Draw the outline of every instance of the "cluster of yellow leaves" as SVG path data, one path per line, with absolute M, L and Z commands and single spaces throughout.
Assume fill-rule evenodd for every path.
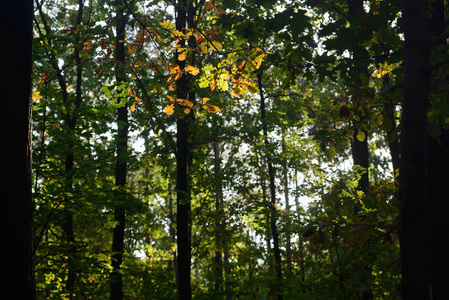
M 42 96 L 41 96 L 39 91 L 33 91 L 32 94 L 32 100 L 36 102 L 41 99 L 42 99 Z
M 137 98 L 136 91 L 135 93 L 132 89 L 128 89 L 128 93 L 130 97 L 131 96 L 135 100 L 131 106 L 130 109 L 131 112 L 135 112 L 136 108 L 136 104 L 142 102 L 142 98 L 141 100 L 138 96 Z
M 175 106 L 177 103 L 182 110 L 184 114 L 189 114 L 194 107 L 194 103 L 186 99 L 178 99 L 180 98 L 175 99 L 175 98 L 167 94 L 167 98 L 171 100 L 172 104 L 166 105 L 164 109 L 165 113 L 169 114 L 173 114 L 175 111 Z M 214 105 L 208 104 L 205 103 L 210 100 L 208 97 L 203 97 L 202 100 L 198 103 L 201 107 L 204 110 L 210 113 L 217 113 L 222 112 L 220 108 Z
M 176 99 L 173 97 L 169 95 L 167 95 L 167 98 L 171 100 L 172 104 L 166 106 L 164 109 L 167 114 L 172 114 L 174 113 L 175 105 L 176 104 L 180 105 L 183 109 L 183 111 L 185 114 L 189 114 L 193 106 L 193 103 L 190 101 L 186 99 Z

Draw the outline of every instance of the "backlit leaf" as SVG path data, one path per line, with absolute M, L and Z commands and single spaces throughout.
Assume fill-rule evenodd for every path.
M 174 112 L 174 105 L 172 104 L 168 105 L 166 105 L 164 109 L 165 113 L 169 114 L 173 114 Z
M 186 72 L 195 76 L 196 75 L 199 73 L 199 69 L 196 67 L 189 65 L 187 65 L 186 70 Z

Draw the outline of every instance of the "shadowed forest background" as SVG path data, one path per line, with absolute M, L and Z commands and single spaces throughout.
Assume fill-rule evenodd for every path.
M 1 172 L 0 196 L 4 209 L 1 226 L 11 259 L 2 268 L 10 275 L 0 290 L 13 299 L 445 299 L 448 279 L 449 239 L 444 204 L 449 176 L 449 62 L 447 1 L 325 0 L 278 1 L 274 0 L 114 0 L 25 0 L 4 2 L 0 7 L 0 31 L 7 33 L 0 54 L 12 76 L 2 79 L 1 98 L 5 105 L 0 118 L 8 149 L 2 163 L 28 161 Z M 21 88 L 12 90 L 20 78 Z M 32 128 L 28 119 L 32 107 Z

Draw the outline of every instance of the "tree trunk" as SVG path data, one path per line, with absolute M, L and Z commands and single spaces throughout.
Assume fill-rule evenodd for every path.
M 402 101 L 401 143 L 400 182 L 400 237 L 402 264 L 402 294 L 404 299 L 431 299 L 428 260 L 432 258 L 429 249 L 428 224 L 429 218 L 426 200 L 428 181 L 428 150 L 427 113 L 429 105 L 430 68 L 430 55 L 431 47 L 429 23 L 426 17 L 428 10 L 427 1 L 423 0 L 417 1 L 410 1 L 401 1 L 405 42 L 404 43 L 404 77 Z
M 224 248 L 224 243 L 225 227 L 225 220 L 223 202 L 223 193 L 221 167 L 221 155 L 219 146 L 219 142 L 213 141 L 214 161 L 214 167 L 215 177 L 214 181 L 216 185 L 215 192 L 216 196 L 215 207 L 217 221 L 216 226 L 215 247 L 216 275 L 215 290 L 218 291 L 223 292 L 223 284 L 224 280 L 223 275 L 223 257 L 222 252 Z
M 178 291 L 180 300 L 189 300 L 192 298 L 191 291 L 191 193 L 189 169 L 192 162 L 192 155 L 191 151 L 192 147 L 193 127 L 193 112 L 186 114 L 177 106 L 177 131 L 176 135 L 177 139 L 176 143 L 177 147 L 176 159 L 177 171 L 176 175 L 177 207 L 177 237 L 178 259 Z M 176 6 L 177 13 L 175 22 L 176 30 L 185 32 L 188 20 L 192 23 L 195 15 L 192 4 L 186 0 L 179 0 Z M 194 103 L 195 94 L 191 89 L 188 75 L 185 73 L 176 81 L 176 93 L 178 99 L 187 99 Z M 175 62 L 181 70 L 185 70 L 186 60 L 180 60 L 177 51 Z M 185 39 L 179 39 L 178 44 L 182 48 L 186 47 Z M 194 36 L 189 41 L 189 47 L 193 46 Z
M 353 165 L 362 167 L 366 172 L 362 173 L 358 185 L 358 189 L 365 192 L 369 186 L 369 162 L 368 139 L 368 133 L 365 128 L 369 114 L 369 110 L 367 106 L 366 95 L 366 89 L 363 85 L 362 77 L 369 78 L 367 64 L 362 62 L 363 57 L 365 52 L 360 42 L 359 33 L 360 28 L 356 28 L 354 32 L 355 42 L 352 49 L 353 60 L 355 65 L 356 72 L 353 74 L 355 86 L 359 90 L 352 95 L 352 100 L 358 120 L 354 118 L 353 123 L 354 128 L 352 148 Z M 348 17 L 350 19 L 356 16 L 360 16 L 363 12 L 363 0 L 348 0 Z
M 34 207 L 32 198 L 31 165 L 31 112 L 32 108 L 31 99 L 32 67 L 32 30 L 33 2 L 29 0 L 5 0 L 0 2 L 0 29 L 3 45 L 0 49 L 0 55 L 3 59 L 2 68 L 5 73 L 1 80 L 0 97 L 2 104 L 0 115 L 0 127 L 4 129 L 2 139 L 2 170 L 0 174 L 0 235 L 2 239 L 2 246 L 3 255 L 0 267 L 4 275 L 0 284 L 0 296 L 5 299 L 36 299 L 35 289 L 33 235 L 32 224 Z
M 111 300 L 121 300 L 123 297 L 123 277 L 121 271 L 121 265 L 123 260 L 124 248 L 124 239 L 126 215 L 125 216 L 126 198 L 126 192 L 128 152 L 128 108 L 125 101 L 125 105 L 121 107 L 117 108 L 117 123 L 118 131 L 116 140 L 117 144 L 116 151 L 115 182 L 116 188 L 115 196 L 114 219 L 117 223 L 113 230 L 112 256 L 112 260 L 111 264 L 113 269 L 111 275 Z M 123 83 L 126 79 L 124 68 L 123 70 L 126 57 L 125 45 L 124 44 L 127 18 L 124 12 L 124 7 L 120 0 L 117 3 L 116 31 L 115 54 L 115 58 L 117 62 L 116 69 L 116 78 L 117 84 Z M 120 103 L 122 99 L 118 98 L 116 103 Z
M 287 163 L 285 160 L 282 164 L 283 176 L 283 182 L 285 206 L 285 209 L 288 216 L 288 227 L 286 233 L 286 256 L 287 268 L 290 270 L 292 266 L 292 254 L 291 245 L 290 222 L 290 206 L 289 189 L 288 185 L 289 181 L 288 174 L 288 168 Z M 284 129 L 282 132 L 282 148 L 284 153 L 286 152 L 285 135 Z
M 279 235 L 276 222 L 277 222 L 276 194 L 275 177 L 275 172 L 274 167 L 272 161 L 272 154 L 270 149 L 270 144 L 268 138 L 268 132 L 266 122 L 265 101 L 262 82 L 263 72 L 261 69 L 258 74 L 258 85 L 260 97 L 260 109 L 262 126 L 264 141 L 265 148 L 265 152 L 267 156 L 267 160 L 269 177 L 270 197 L 270 224 L 271 232 L 273 240 L 273 251 L 275 263 L 275 271 L 277 280 L 276 285 L 276 289 L 275 293 L 278 299 L 283 299 L 281 292 L 282 280 L 282 266 L 280 250 L 279 245 Z
M 449 275 L 444 268 L 449 265 L 449 240 L 446 229 L 447 225 L 447 213 L 442 207 L 444 206 L 443 201 L 447 196 L 447 192 L 446 185 L 449 180 L 449 130 L 439 124 L 435 124 L 442 127 L 440 135 L 429 134 L 428 154 L 429 162 L 429 191 L 427 195 L 429 221 L 429 244 L 431 248 L 429 265 L 430 263 L 430 288 L 433 299 L 443 299 L 447 297 L 446 283 L 449 281 Z M 446 19 L 444 13 L 445 9 L 443 0 L 431 1 L 431 13 L 432 17 L 430 21 L 432 35 L 435 39 L 439 39 L 444 34 L 446 27 Z M 436 55 L 432 55 L 432 64 L 444 63 L 445 58 L 440 58 L 437 50 Z M 442 88 L 440 87 L 437 80 L 430 88 L 437 91 Z M 442 98 L 437 100 L 447 104 L 446 99 Z M 447 47 L 444 39 L 439 45 Z M 440 72 L 435 76 L 441 76 Z

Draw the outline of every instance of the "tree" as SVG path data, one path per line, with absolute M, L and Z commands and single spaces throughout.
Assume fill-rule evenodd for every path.
M 404 299 L 432 299 L 432 286 L 428 260 L 431 256 L 429 235 L 428 234 L 430 217 L 426 197 L 428 185 L 428 137 L 427 114 L 429 106 L 431 37 L 430 26 L 427 16 L 428 6 L 427 1 L 401 1 L 403 17 L 404 43 L 404 79 L 402 99 L 401 146 L 400 179 L 400 235 L 402 266 L 402 294 Z M 416 260 L 417 256 L 423 259 Z M 416 220 L 423 220 L 417 223 Z
M 2 155 L 2 171 L 0 175 L 0 196 L 1 214 L 0 231 L 5 246 L 3 250 L 6 258 L 2 260 L 1 267 L 4 274 L 0 287 L 0 292 L 5 299 L 35 299 L 34 258 L 32 221 L 34 206 L 32 197 L 31 166 L 31 119 L 32 104 L 31 100 L 32 58 L 32 28 L 33 2 L 29 0 L 15 1 L 1 1 L 0 8 L 0 28 L 6 47 L 1 47 L 0 55 L 4 60 L 2 70 L 5 75 L 1 81 L 0 98 L 3 104 L 3 108 L 0 114 L 0 126 L 5 129 L 3 138 L 4 144 Z
M 127 176 L 128 154 L 128 111 L 127 98 L 123 94 L 125 89 L 123 85 L 126 81 L 125 66 L 126 53 L 125 46 L 125 37 L 127 18 L 125 12 L 126 8 L 123 2 L 119 0 L 116 3 L 117 7 L 115 51 L 116 68 L 115 72 L 118 94 L 117 102 L 118 106 L 117 111 L 117 127 L 118 129 L 116 139 L 116 160 L 115 171 L 116 201 L 114 207 L 114 220 L 116 224 L 113 231 L 112 254 L 112 260 L 111 264 L 113 269 L 111 275 L 111 300 L 121 300 L 123 297 L 123 276 L 121 271 L 124 253 L 125 232 L 126 220 L 127 192 Z
M 177 108 L 176 139 L 177 150 L 176 151 L 176 182 L 177 204 L 177 226 L 178 266 L 178 291 L 180 300 L 187 300 L 192 298 L 191 291 L 191 194 L 191 181 L 189 170 L 192 163 L 193 129 L 193 110 L 187 113 L 182 112 L 182 108 L 179 104 Z M 177 13 L 175 22 L 176 30 L 186 33 L 187 27 L 194 28 L 195 12 L 192 0 L 180 0 L 175 4 L 175 9 Z M 180 78 L 176 81 L 176 95 L 178 99 L 185 99 L 194 104 L 195 98 L 195 94 L 191 85 L 188 73 L 183 73 Z M 175 64 L 182 70 L 186 69 L 186 61 L 180 57 L 179 51 L 176 51 Z M 193 35 L 188 41 L 188 48 L 195 49 L 195 38 Z M 186 48 L 186 42 L 184 38 L 181 38 L 178 44 L 180 48 Z M 193 65 L 193 53 L 190 62 Z

